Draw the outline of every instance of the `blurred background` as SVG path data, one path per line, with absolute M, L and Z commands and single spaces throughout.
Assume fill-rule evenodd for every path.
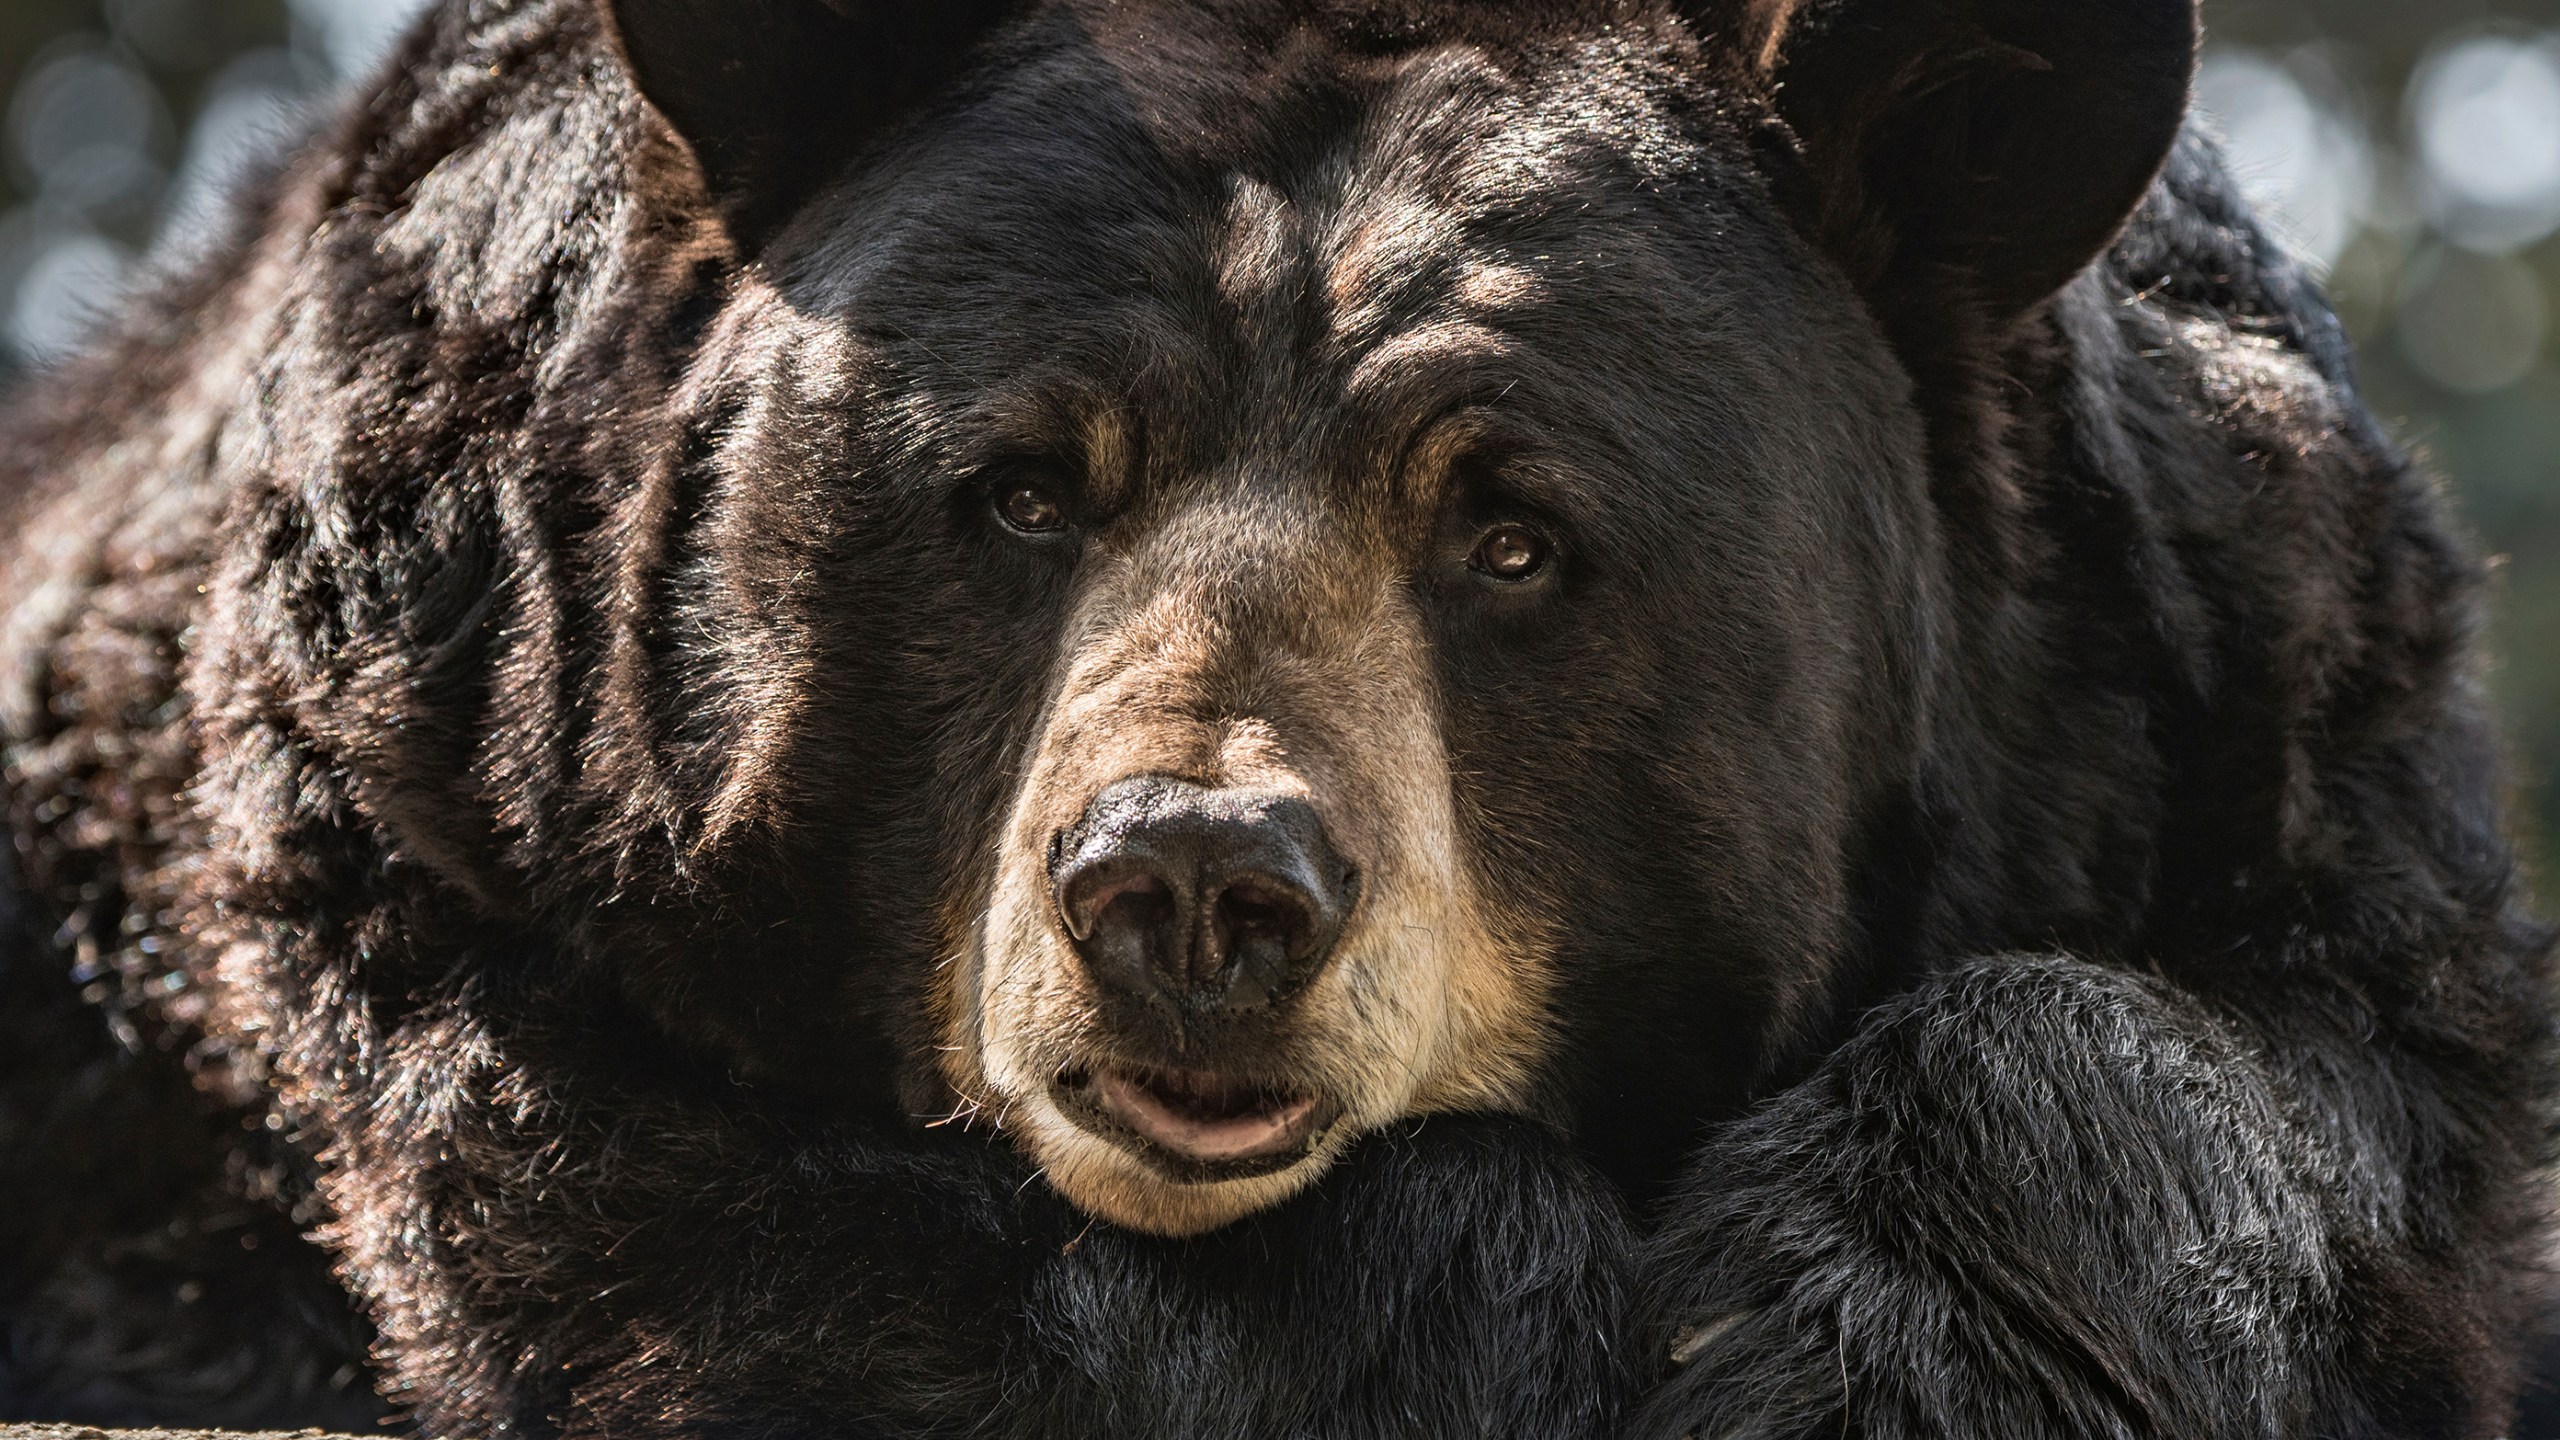
M 2200 87 L 2248 189 L 2296 248 L 2324 273 L 2360 350 L 2369 399 L 2451 486 L 2499 566 L 2496 688 L 2513 744 L 2533 848 L 2548 863 L 2560 824 L 2560 335 L 2560 0 L 2207 0 L 2212 40 Z M 314 106 L 373 66 L 421 0 L 0 0 L 0 383 L 72 347 L 150 247 L 200 238 L 227 183 L 258 156 L 292 136 Z

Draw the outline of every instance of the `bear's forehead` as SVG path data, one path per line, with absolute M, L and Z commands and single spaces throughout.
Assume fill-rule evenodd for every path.
M 1080 308 L 1134 296 L 1219 304 L 1249 319 L 1282 304 L 1300 326 L 1315 312 L 1345 338 L 1373 340 L 1433 307 L 1487 308 L 1534 295 L 1536 272 L 1586 268 L 1585 281 L 1643 259 L 1673 219 L 1700 213 L 1688 192 L 1731 161 L 1697 125 L 1696 78 L 1678 70 L 1681 33 L 1667 22 L 1558 24 L 1531 47 L 1512 28 L 1496 43 L 1463 25 L 1382 52 L 1347 38 L 1335 11 L 1365 16 L 1369 7 L 1237 4 L 1074 3 L 1053 7 L 999 51 L 958 101 L 902 134 L 803 218 L 815 254 L 800 274 L 819 289 L 912 279 L 912 290 L 1003 289 L 1011 305 L 1071 294 Z M 1581 8 L 1491 4 L 1485 12 L 1577 13 Z
M 1483 144 L 1502 133 L 1514 136 L 1516 158 L 1556 144 L 1585 149 L 1598 137 L 1635 151 L 1655 142 L 1663 94 L 1691 89 L 1706 72 L 1687 27 L 1650 6 L 1503 3 L 1440 4 L 1123 3 L 1119 0 L 1077 0 L 1049 9 L 998 65 L 1042 99 L 1051 86 L 1107 100 L 1145 131 L 1154 149 L 1175 163 L 1203 169 L 1279 168 L 1355 137 L 1369 142 L 1373 158 L 1422 159 L 1424 145 Z
M 1628 439 L 1667 422 L 1716 423 L 1719 372 L 1768 372 L 1789 363 L 1775 337 L 1802 330 L 1754 319 L 1802 296 L 1803 268 L 1733 125 L 1720 122 L 1682 31 L 1666 22 L 1557 26 L 1531 44 L 1455 30 L 1406 46 L 1368 49 L 1270 5 L 1057 6 L 1005 44 L 960 96 L 883 146 L 804 213 L 774 272 L 792 309 L 843 324 L 917 407 L 918 433 L 1016 435 L 1026 448 L 1091 423 L 1061 415 L 1061 390 L 1137 417 L 1153 442 L 1181 441 L 1186 464 L 1249 450 L 1306 459 L 1411 445 L 1430 416 L 1501 396 L 1509 411 Z

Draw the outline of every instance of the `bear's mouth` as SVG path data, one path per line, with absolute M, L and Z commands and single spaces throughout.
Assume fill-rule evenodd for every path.
M 1307 1154 L 1330 1122 L 1329 1108 L 1317 1097 L 1240 1077 L 1201 1070 L 1133 1067 L 1067 1071 L 1059 1076 L 1053 1092 L 1061 1111 L 1081 1127 L 1124 1142 L 1131 1141 L 1185 1179 L 1226 1179 L 1284 1169 Z

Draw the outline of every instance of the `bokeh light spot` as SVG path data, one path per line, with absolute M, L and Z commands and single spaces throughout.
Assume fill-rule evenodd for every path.
M 147 76 L 119 56 L 87 39 L 47 57 L 40 57 L 12 99 L 8 112 L 9 140 L 21 174 L 54 202 L 89 211 L 145 197 L 156 190 L 161 174 L 159 159 L 173 131 L 156 88 Z
M 2560 226 L 2560 54 L 2547 42 L 2494 34 L 2474 34 L 2439 45 L 2413 72 L 2408 91 L 2409 118 L 2416 150 L 2432 189 L 2438 227 L 2458 244 L 2501 253 L 2534 243 Z
M 2478 254 L 2441 245 L 2420 256 L 2408 270 L 2396 326 L 2403 351 L 2423 376 L 2450 391 L 2480 393 L 2504 389 L 2528 374 L 2541 354 L 2549 320 L 2544 286 L 2532 268 L 2511 257 Z
M 131 254 L 116 243 L 94 234 L 75 232 L 55 236 L 26 262 L 7 314 L 7 338 L 12 349 L 27 363 L 50 363 L 76 348 L 89 334 L 126 285 L 133 265 Z

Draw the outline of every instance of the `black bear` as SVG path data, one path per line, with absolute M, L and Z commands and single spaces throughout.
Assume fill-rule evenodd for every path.
M 394 1410 L 441 1437 L 2489 1437 L 2514 1413 L 2544 1207 L 2533 1185 L 2551 1076 L 2545 944 L 2515 880 L 2472 640 L 2480 577 L 2429 486 L 2361 408 L 2337 323 L 2185 127 L 2197 17 L 2175 0 L 447 0 L 372 88 L 242 201 L 234 239 L 190 260 L 11 412 L 0 686 L 14 870 L 0 1019 L 0 1404 L 23 1416 L 368 1425 Z

